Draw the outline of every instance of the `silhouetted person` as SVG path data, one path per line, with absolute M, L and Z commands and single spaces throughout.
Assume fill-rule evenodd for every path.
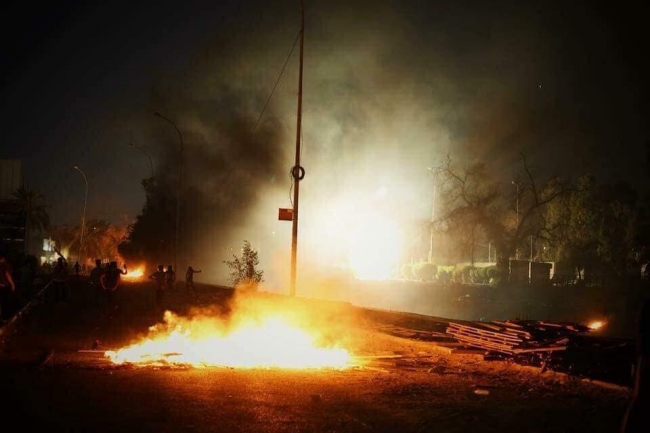
M 78 278 L 81 267 L 78 261 L 77 260 L 73 266 L 73 267 L 75 274 L 76 278 Z
M 165 275 L 166 289 L 170 291 L 171 292 L 175 291 L 175 287 L 176 275 L 173 269 L 172 265 L 168 265 Z
M 67 286 L 68 270 L 67 263 L 61 255 L 57 260 L 56 266 L 54 266 L 52 278 L 52 283 L 54 294 L 54 301 L 56 302 L 65 301 L 67 298 Z
M 104 270 L 102 267 L 102 264 L 100 259 L 96 259 L 95 262 L 95 267 L 91 270 L 89 280 L 91 285 L 96 289 L 102 288 L 101 287 L 101 285 L 100 278 Z
M 154 281 L 154 285 L 156 301 L 156 306 L 161 307 L 163 302 L 166 284 L 166 273 L 163 265 L 158 265 L 157 271 L 151 274 L 148 278 Z
M 102 287 L 106 294 L 108 304 L 117 306 L 118 289 L 121 279 L 121 275 L 127 275 L 128 270 L 125 264 L 123 270 L 118 268 L 117 263 L 114 261 L 109 263 L 106 270 L 101 274 L 100 280 Z
M 647 432 L 650 425 L 650 297 L 645 299 L 639 317 L 637 335 L 637 358 L 635 367 L 634 388 L 632 400 L 625 415 L 621 430 L 622 433 L 626 433 Z
M 196 292 L 194 287 L 193 276 L 196 273 L 200 273 L 203 271 L 199 270 L 194 270 L 192 266 L 189 266 L 186 271 L 185 278 L 185 288 L 187 293 L 190 294 L 196 299 Z
M 10 319 L 12 299 L 16 288 L 11 272 L 10 264 L 6 262 L 6 257 L 4 253 L 0 251 L 0 324 Z

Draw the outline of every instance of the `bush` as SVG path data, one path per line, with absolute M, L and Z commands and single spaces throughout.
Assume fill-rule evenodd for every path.
M 470 271 L 470 280 L 472 283 L 479 284 L 484 284 L 488 282 L 487 272 L 487 268 L 485 267 L 473 267 Z
M 443 283 L 447 283 L 451 281 L 452 279 L 452 273 L 443 269 L 442 270 L 438 270 L 438 272 L 436 276 L 436 280 L 439 282 Z
M 401 266 L 400 271 L 400 276 L 401 278 L 409 280 L 414 278 L 414 276 L 412 272 L 412 265 L 408 264 L 405 264 Z
M 452 266 L 438 265 L 437 268 L 436 280 L 440 282 L 442 282 L 446 283 L 451 281 L 452 280 L 452 276 L 456 266 Z
M 462 283 L 463 281 L 463 274 L 465 266 L 456 266 L 452 274 L 452 278 L 453 282 L 458 283 Z
M 242 248 L 242 253 L 241 257 L 233 256 L 233 261 L 223 261 L 230 268 L 230 273 L 229 277 L 231 282 L 235 288 L 239 288 L 252 290 L 256 290 L 260 282 L 263 282 L 263 271 L 256 270 L 256 267 L 259 263 L 258 255 L 257 251 L 253 250 L 249 242 L 246 239 Z
M 420 262 L 412 267 L 412 272 L 415 278 L 419 280 L 426 281 L 430 281 L 434 280 L 437 273 L 437 266 L 434 264 L 426 262 Z
M 490 266 L 486 268 L 487 277 L 489 285 L 496 286 L 501 285 L 504 281 L 504 274 L 495 266 Z
M 472 283 L 473 279 L 472 274 L 474 274 L 476 268 L 470 265 L 466 266 L 462 269 L 462 271 L 461 278 L 463 283 Z

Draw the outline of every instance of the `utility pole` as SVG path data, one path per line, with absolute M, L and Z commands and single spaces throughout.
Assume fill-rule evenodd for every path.
M 174 269 L 177 276 L 179 271 L 178 266 L 179 235 L 180 217 L 181 196 L 183 187 L 183 150 L 184 146 L 182 133 L 175 123 L 157 111 L 153 114 L 171 124 L 178 134 L 180 143 L 179 169 L 179 175 L 177 184 L 176 199 L 175 231 L 174 234 L 174 248 L 173 252 L 174 258 Z
M 299 189 L 299 184 L 304 176 L 304 168 L 300 166 L 301 146 L 301 129 L 302 107 L 302 92 L 303 70 L 304 40 L 304 2 L 301 0 L 301 20 L 300 43 L 299 77 L 298 90 L 297 124 L 296 133 L 295 165 L 292 169 L 292 175 L 294 183 L 294 190 L 292 220 L 292 240 L 290 282 L 290 296 L 295 296 L 296 290 L 297 239 L 298 235 Z

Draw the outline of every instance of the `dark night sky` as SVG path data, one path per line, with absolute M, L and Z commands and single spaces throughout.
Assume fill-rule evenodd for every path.
M 393 1 L 360 2 L 308 0 L 305 56 L 304 165 L 319 185 L 306 186 L 305 194 L 337 195 L 325 188 L 345 188 L 353 171 L 357 186 L 387 181 L 416 192 L 428 187 L 426 171 L 417 171 L 447 152 L 493 160 L 505 178 L 516 174 L 518 152 L 525 152 L 543 175 L 595 173 L 601 180 L 624 179 L 642 184 L 648 128 L 647 70 L 643 66 L 647 47 L 640 6 L 625 1 L 598 7 L 598 2 L 515 2 Z M 177 146 L 175 130 L 151 114 L 156 110 L 175 120 L 186 136 L 186 150 L 195 154 L 217 142 L 229 110 L 255 122 L 298 32 L 299 1 L 231 2 L 199 1 L 132 2 L 2 2 L 2 83 L 0 103 L 2 126 L 1 158 L 22 158 L 26 185 L 45 192 L 54 222 L 78 221 L 83 199 L 83 179 L 70 167 L 78 163 L 87 174 L 90 186 L 88 217 L 127 221 L 140 211 L 144 198 L 139 182 L 149 171 L 147 156 L 125 145 L 130 141 L 149 150 L 158 169 L 164 170 L 167 155 Z M 276 119 L 283 128 L 283 160 L 290 169 L 295 135 L 296 50 L 264 119 Z M 426 201 L 416 211 L 429 209 Z M 417 195 L 401 194 L 407 200 Z

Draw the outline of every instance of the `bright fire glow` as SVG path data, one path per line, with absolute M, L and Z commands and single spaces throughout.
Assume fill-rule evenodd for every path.
M 144 269 L 142 268 L 138 268 L 134 269 L 128 269 L 128 273 L 122 276 L 125 278 L 130 279 L 138 279 L 143 277 L 144 275 Z
M 367 280 L 382 280 L 392 277 L 399 262 L 399 258 L 401 239 L 399 228 L 393 222 L 378 215 L 367 214 L 353 232 L 350 237 L 351 241 L 349 245 L 349 265 L 357 278 Z
M 593 330 L 597 330 L 603 328 L 601 327 L 605 326 L 605 322 L 601 321 L 593 321 L 588 324 L 588 327 Z
M 166 325 L 150 327 L 151 338 L 116 351 L 108 351 L 104 354 L 115 364 L 131 363 L 143 365 L 168 365 L 221 366 L 249 368 L 269 367 L 292 368 L 346 368 L 351 357 L 346 349 L 339 348 L 329 348 L 319 347 L 316 338 L 302 329 L 290 325 L 278 317 L 270 317 L 258 322 L 250 321 L 229 332 L 215 327 L 216 318 L 196 319 L 184 322 L 169 312 L 165 312 Z
M 321 208 L 313 217 L 314 223 L 320 233 L 327 233 L 327 236 L 322 236 L 315 240 L 313 247 L 320 257 L 330 257 L 334 266 L 347 269 L 358 279 L 369 280 L 383 280 L 395 276 L 399 266 L 399 261 L 402 248 L 402 232 L 394 217 L 394 213 L 388 188 L 381 187 L 373 193 L 340 196 L 334 201 L 322 203 Z

